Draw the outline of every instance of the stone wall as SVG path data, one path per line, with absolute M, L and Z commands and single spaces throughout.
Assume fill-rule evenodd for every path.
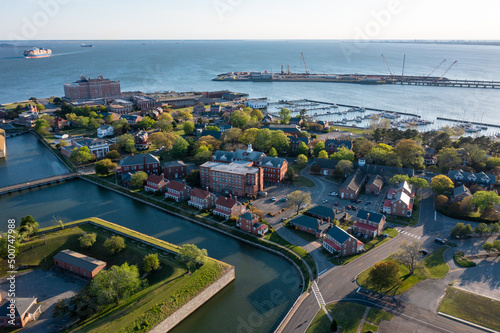
M 235 267 L 230 267 L 232 268 L 220 278 L 196 296 L 151 330 L 148 332 L 153 333 L 163 333 L 167 332 L 173 328 L 201 306 L 220 291 L 231 282 L 235 279 Z
M 0 158 L 5 158 L 6 156 L 7 151 L 6 150 L 6 138 L 5 131 L 1 129 L 0 130 Z

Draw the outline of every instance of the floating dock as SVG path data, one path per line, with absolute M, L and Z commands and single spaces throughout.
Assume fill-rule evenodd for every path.
M 228 73 L 220 74 L 212 81 L 237 81 L 260 82 L 321 82 L 344 83 L 374 85 L 386 85 L 391 84 L 448 87 L 477 88 L 485 88 L 496 89 L 500 88 L 500 81 L 466 80 L 449 79 L 444 77 L 414 76 L 392 75 L 349 74 L 321 74 L 299 73 L 279 73 L 257 72 L 232 72 Z

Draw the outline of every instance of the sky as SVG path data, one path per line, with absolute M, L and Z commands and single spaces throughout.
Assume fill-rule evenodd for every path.
M 500 40 L 500 21 L 497 16 L 500 8 L 498 0 L 479 0 L 473 1 L 453 0 L 241 0 L 37 0 L 0 0 L 3 15 L 0 24 L 0 40 L 63 40 L 178 39 L 364 39 Z

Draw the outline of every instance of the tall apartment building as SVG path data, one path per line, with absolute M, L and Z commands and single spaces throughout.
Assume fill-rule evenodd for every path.
M 243 161 L 229 163 L 207 162 L 200 166 L 201 187 L 204 188 L 208 187 L 211 192 L 227 195 L 231 194 L 242 197 L 250 197 L 254 195 L 258 196 L 258 192 L 263 190 L 263 185 L 264 177 L 262 168 L 257 168 L 252 166 L 253 162 Z
M 103 76 L 99 76 L 95 79 L 87 78 L 83 75 L 78 81 L 71 83 L 64 83 L 64 89 L 65 97 L 71 100 L 83 100 L 100 98 L 115 97 L 119 96 L 121 94 L 120 83 L 119 81 L 112 81 L 108 79 L 104 79 Z

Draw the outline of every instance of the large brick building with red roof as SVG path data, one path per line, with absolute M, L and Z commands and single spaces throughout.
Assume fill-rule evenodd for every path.
M 234 199 L 230 195 L 230 197 L 219 196 L 215 204 L 215 208 L 213 211 L 214 215 L 221 216 L 228 219 L 232 216 L 237 217 L 241 215 L 245 211 L 245 207 L 241 203 Z
M 176 201 L 177 202 L 183 201 L 189 199 L 191 188 L 187 185 L 183 183 L 175 181 L 171 181 L 167 184 L 166 189 L 165 198 L 170 198 Z
M 215 200 L 215 195 L 208 191 L 197 188 L 195 188 L 191 190 L 190 195 L 190 199 L 187 204 L 195 207 L 200 210 L 207 209 L 214 207 L 216 199 Z

